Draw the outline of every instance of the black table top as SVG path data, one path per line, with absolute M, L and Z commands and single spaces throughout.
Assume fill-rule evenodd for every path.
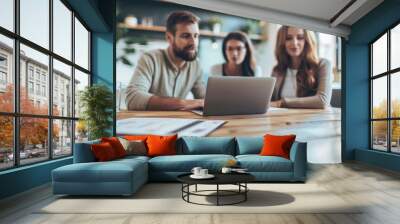
M 188 173 L 186 174 L 178 175 L 177 180 L 183 183 L 190 184 L 227 184 L 246 183 L 251 182 L 255 180 L 254 176 L 248 173 L 225 173 L 227 174 L 219 173 L 214 173 L 212 174 L 216 177 L 209 179 L 194 179 L 189 176 L 193 173 Z

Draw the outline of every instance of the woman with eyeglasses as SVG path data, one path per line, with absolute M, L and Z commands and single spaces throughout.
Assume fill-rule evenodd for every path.
M 251 42 L 245 33 L 241 32 L 231 32 L 224 38 L 222 46 L 222 50 L 225 63 L 221 64 L 217 64 L 211 67 L 210 75 L 215 76 L 261 76 L 261 68 L 258 66 L 256 66 L 256 61 L 253 54 L 254 49 Z
M 277 65 L 273 68 L 272 77 L 276 77 L 276 81 L 271 105 L 276 107 L 297 108 L 310 108 L 321 109 L 329 107 L 331 98 L 332 88 L 331 82 L 332 76 L 332 70 L 329 61 L 318 57 L 315 38 L 312 32 L 304 29 L 294 27 L 282 26 L 278 31 L 275 51 L 275 55 L 277 60 Z

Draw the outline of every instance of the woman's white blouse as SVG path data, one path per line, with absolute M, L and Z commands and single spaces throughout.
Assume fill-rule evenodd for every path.
M 297 70 L 295 69 L 290 69 L 288 68 L 286 72 L 286 74 L 283 86 L 281 92 L 281 97 L 297 97 L 297 93 L 296 95 L 297 89 L 297 85 L 296 78 Z

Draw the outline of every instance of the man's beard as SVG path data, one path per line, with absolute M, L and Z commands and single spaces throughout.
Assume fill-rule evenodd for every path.
M 195 49 L 194 53 L 191 53 L 188 51 L 195 47 L 192 46 L 194 45 L 187 46 L 182 49 L 178 48 L 174 42 L 173 46 L 173 51 L 176 57 L 178 57 L 184 60 L 185 61 L 192 61 L 196 59 L 197 55 L 197 51 Z

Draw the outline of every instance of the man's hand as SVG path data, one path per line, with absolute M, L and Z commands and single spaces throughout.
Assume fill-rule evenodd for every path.
M 183 107 L 179 110 L 191 110 L 200 109 L 204 107 L 204 99 L 196 99 L 194 100 L 184 100 L 183 103 Z
M 275 107 L 282 107 L 282 100 L 278 100 L 276 101 L 272 101 L 270 102 L 270 106 Z
M 175 98 L 167 97 L 152 96 L 149 101 L 147 106 L 147 110 L 157 110 L 162 111 L 167 110 L 171 111 L 176 110 L 192 110 L 199 109 L 203 107 L 204 107 L 204 99 L 200 99 L 188 100 Z

